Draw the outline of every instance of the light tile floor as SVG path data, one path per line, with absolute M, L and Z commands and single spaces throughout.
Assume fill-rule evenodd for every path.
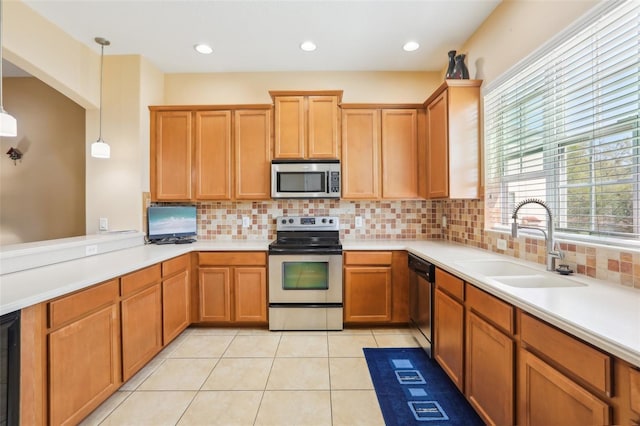
M 265 329 L 189 328 L 83 421 L 82 425 L 226 425 L 293 425 L 300 426 L 323 425 L 384 425 L 362 348 L 367 347 L 414 347 L 418 345 L 407 328 L 349 329 L 339 332 L 271 332 Z

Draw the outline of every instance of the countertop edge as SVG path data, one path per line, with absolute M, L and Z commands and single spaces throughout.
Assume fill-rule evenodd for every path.
M 198 242 L 188 245 L 154 246 L 144 245 L 32 269 L 0 276 L 0 315 L 22 309 L 129 273 L 154 264 L 188 253 L 200 251 L 267 251 L 269 241 L 233 241 L 208 241 Z M 604 334 L 567 319 L 532 302 L 504 291 L 491 284 L 456 267 L 454 256 L 474 255 L 482 258 L 507 259 L 514 262 L 525 263 L 520 259 L 509 257 L 477 248 L 449 242 L 424 240 L 361 240 L 356 241 L 343 241 L 343 250 L 404 250 L 420 257 L 453 274 L 500 299 L 557 327 L 562 330 L 640 368 L 640 348 L 630 347 Z M 10 286 L 36 282 L 45 278 L 50 281 L 49 285 L 32 295 L 25 292 L 24 296 L 5 304 L 1 302 Z M 598 286 L 606 285 L 596 280 L 584 278 L 589 285 Z M 640 291 L 637 298 L 640 304 Z

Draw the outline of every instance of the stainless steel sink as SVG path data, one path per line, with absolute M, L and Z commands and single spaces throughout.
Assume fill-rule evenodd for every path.
M 576 287 L 586 286 L 587 285 L 553 273 L 530 267 L 506 260 L 473 260 L 456 263 L 470 273 L 477 274 L 511 287 L 524 288 Z

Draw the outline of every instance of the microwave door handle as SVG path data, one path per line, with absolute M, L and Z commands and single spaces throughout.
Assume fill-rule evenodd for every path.
M 325 193 L 328 194 L 330 193 L 330 177 L 331 173 L 329 172 L 327 172 L 325 173 L 326 177 L 326 182 Z

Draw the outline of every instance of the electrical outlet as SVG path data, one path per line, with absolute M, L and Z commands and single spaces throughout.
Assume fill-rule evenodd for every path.
M 361 228 L 363 225 L 363 221 L 361 216 L 356 216 L 355 219 L 355 227 L 357 228 Z
M 447 217 L 443 215 L 442 218 L 442 228 L 447 228 Z
M 507 248 L 507 241 L 503 239 L 498 239 L 497 242 L 497 249 L 502 250 L 506 250 Z
M 100 218 L 99 221 L 99 230 L 102 231 L 108 231 L 108 218 Z
M 96 255 L 98 252 L 98 246 L 96 245 L 89 245 L 85 246 L 85 255 L 87 256 Z
M 242 227 L 245 228 L 249 228 L 251 223 L 249 217 L 244 216 L 242 219 Z

